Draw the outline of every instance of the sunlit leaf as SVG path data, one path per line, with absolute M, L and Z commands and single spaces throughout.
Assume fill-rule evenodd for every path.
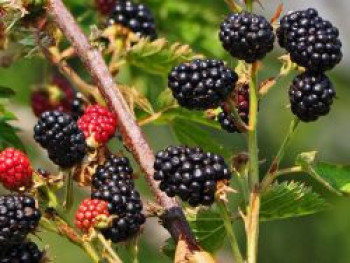
M 182 45 L 178 43 L 173 44 L 169 44 L 166 39 L 158 39 L 152 42 L 147 39 L 141 39 L 138 43 L 131 48 L 126 54 L 126 58 L 128 62 L 135 66 L 140 68 L 149 73 L 160 75 L 165 75 L 175 66 L 184 61 L 192 60 L 197 55 L 186 45 Z
M 273 185 L 267 192 L 262 195 L 261 200 L 261 209 L 260 213 L 262 221 L 275 220 L 308 215 L 316 213 L 325 210 L 328 206 L 325 200 L 316 193 L 311 191 L 313 190 L 309 187 L 307 187 L 303 184 L 298 182 L 283 182 L 285 183 L 277 184 Z
M 224 227 L 222 218 L 221 218 L 219 213 L 212 210 L 201 210 L 197 213 L 187 213 L 187 218 L 190 224 L 192 230 L 199 242 L 201 246 L 205 250 L 211 253 L 215 252 L 221 248 L 224 242 L 226 235 L 225 227 Z

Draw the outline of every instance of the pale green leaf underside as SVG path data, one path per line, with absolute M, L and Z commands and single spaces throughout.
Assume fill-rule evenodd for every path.
M 308 215 L 316 213 L 321 211 L 327 208 L 327 202 L 316 193 L 314 193 L 310 187 L 306 187 L 303 183 L 295 182 L 292 181 L 273 185 L 270 190 L 263 194 L 261 200 L 261 211 L 260 213 L 262 221 L 275 220 Z

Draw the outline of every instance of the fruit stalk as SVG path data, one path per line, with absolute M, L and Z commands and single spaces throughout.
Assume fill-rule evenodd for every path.
M 235 263 L 243 263 L 244 261 L 242 257 L 238 243 L 234 232 L 230 216 L 227 210 L 227 208 L 223 200 L 217 200 L 216 203 L 219 209 L 221 216 L 223 220 L 226 231 L 230 244 L 234 260 Z
M 175 200 L 166 196 L 166 194 L 161 192 L 158 187 L 158 183 L 153 178 L 154 169 L 153 166 L 155 160 L 154 154 L 144 136 L 134 117 L 131 113 L 126 102 L 111 75 L 100 52 L 92 47 L 87 38 L 79 27 L 74 19 L 61 0 L 48 0 L 48 10 L 52 15 L 56 23 L 63 33 L 72 44 L 75 50 L 76 54 L 80 57 L 88 71 L 89 71 L 102 95 L 106 100 L 109 107 L 116 114 L 118 119 L 123 140 L 126 146 L 133 154 L 135 159 L 139 164 L 143 171 L 150 187 L 157 200 L 164 208 L 167 215 L 164 218 L 165 222 L 163 222 L 167 229 L 175 240 L 178 241 L 180 237 L 185 240 L 191 246 L 198 247 L 187 221 L 181 208 Z
M 250 197 L 249 206 L 247 210 L 246 228 L 247 238 L 247 263 L 255 263 L 257 258 L 258 245 L 259 225 L 259 211 L 260 209 L 259 182 L 258 145 L 257 140 L 257 117 L 258 111 L 257 76 L 257 64 L 253 63 L 250 67 L 251 68 L 250 77 L 250 87 L 249 91 L 250 97 L 249 128 L 248 136 L 249 156 L 249 175 L 248 179 L 250 188 Z
M 284 156 L 285 151 L 294 135 L 297 128 L 300 122 L 300 121 L 297 117 L 292 120 L 290 127 L 285 138 L 280 147 L 280 148 L 269 169 L 261 184 L 261 187 L 262 191 L 266 190 L 269 185 L 273 182 L 276 177 L 276 173 L 278 172 L 279 166 L 280 163 Z

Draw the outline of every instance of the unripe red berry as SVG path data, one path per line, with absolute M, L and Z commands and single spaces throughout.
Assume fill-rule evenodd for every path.
M 113 11 L 117 1 L 115 0 L 95 0 L 95 5 L 99 12 L 104 15 L 108 15 L 109 14 Z
M 83 200 L 78 209 L 75 215 L 75 224 L 77 228 L 86 233 L 98 223 L 97 220 L 100 215 L 100 217 L 102 216 L 109 217 L 108 204 L 106 201 L 94 199 L 87 199 Z
M 86 108 L 84 113 L 78 121 L 79 129 L 83 131 L 86 138 L 88 139 L 93 138 L 95 142 L 99 144 L 103 144 L 107 143 L 110 138 L 115 134 L 117 126 L 117 120 L 116 116 L 105 108 L 101 106 L 97 105 L 93 105 Z
M 0 180 L 4 187 L 10 190 L 18 190 L 23 187 L 29 187 L 32 182 L 33 169 L 32 169 L 30 161 L 26 155 L 22 152 L 13 148 L 8 148 L 0 153 Z
M 43 112 L 57 110 L 64 112 L 69 113 L 71 112 L 72 103 L 75 97 L 75 92 L 68 81 L 64 77 L 59 75 L 55 75 L 52 79 L 51 85 L 50 86 L 33 91 L 31 95 L 31 103 L 32 109 L 34 113 L 39 118 Z

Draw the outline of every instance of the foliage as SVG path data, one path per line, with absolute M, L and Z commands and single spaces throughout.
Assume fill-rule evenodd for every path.
M 127 84 L 119 86 L 131 110 L 142 125 L 152 124 L 146 128 L 158 140 L 157 127 L 166 127 L 171 133 L 165 139 L 192 146 L 201 146 L 204 150 L 222 154 L 228 163 L 235 157 L 231 150 L 231 141 L 226 143 L 225 135 L 217 121 L 211 116 L 211 112 L 190 111 L 178 106 L 170 91 L 164 85 L 164 80 L 171 68 L 182 62 L 204 56 L 227 57 L 218 41 L 212 40 L 217 34 L 218 26 L 222 17 L 228 10 L 223 1 L 214 4 L 208 0 L 197 1 L 147 0 L 143 1 L 155 12 L 158 26 L 163 38 L 151 42 L 147 39 L 142 39 L 130 46 L 120 54 L 119 61 L 125 67 L 121 69 L 123 76 L 114 76 L 116 80 Z M 329 202 L 305 183 L 288 180 L 281 183 L 274 182 L 261 195 L 260 221 L 264 222 L 299 217 L 313 214 L 323 211 L 329 207 Z M 295 165 L 323 185 L 328 190 L 338 195 L 346 196 L 350 195 L 350 167 L 346 166 L 317 161 L 315 152 L 298 154 Z M 187 219 L 196 238 L 203 249 L 213 254 L 223 247 L 228 236 L 223 217 L 214 207 L 208 209 L 186 210 Z M 17 121 L 16 115 L 7 109 L 8 101 L 17 95 L 11 88 L 0 86 L 0 149 L 11 146 L 25 150 L 13 121 Z M 0 50 L 0 64 L 5 61 L 7 67 L 20 57 L 36 54 L 37 49 L 33 32 L 28 30 L 14 32 L 6 50 Z M 93 12 L 85 12 L 85 2 L 74 0 L 67 3 L 85 30 L 89 33 L 91 25 L 101 24 L 100 18 Z M 229 224 L 233 224 L 236 219 L 246 223 L 245 216 L 249 216 L 249 208 L 243 197 L 243 192 L 234 193 L 237 198 L 228 206 L 233 208 L 227 212 L 233 217 Z M 287 58 L 288 70 L 283 64 L 280 70 L 281 74 L 260 83 L 263 95 L 267 94 L 280 78 L 288 76 L 292 72 L 293 66 Z M 162 252 L 170 258 L 174 257 L 177 244 L 172 239 L 168 239 L 163 246 Z M 242 186 L 247 183 L 245 175 L 249 174 L 245 166 L 242 170 L 232 167 L 235 178 Z M 82 69 L 75 59 L 66 58 L 73 69 L 80 73 Z M 69 45 L 59 36 L 55 47 L 62 50 Z M 245 137 L 235 134 L 230 137 L 244 142 Z M 110 52 L 103 50 L 107 62 L 110 61 Z M 153 91 L 153 79 L 161 90 Z M 127 253 L 129 258 L 134 256 L 132 249 Z M 79 88 L 74 79 L 70 81 Z M 83 80 L 90 82 L 89 77 Z M 228 59 L 228 65 L 233 64 Z M 141 77 L 135 76 L 140 72 Z M 47 191 L 46 187 L 40 190 Z M 146 240 L 150 237 L 141 237 Z M 226 193 L 231 194 L 232 189 Z M 155 93 L 156 100 L 152 97 Z M 118 148 L 123 146 L 118 144 Z

